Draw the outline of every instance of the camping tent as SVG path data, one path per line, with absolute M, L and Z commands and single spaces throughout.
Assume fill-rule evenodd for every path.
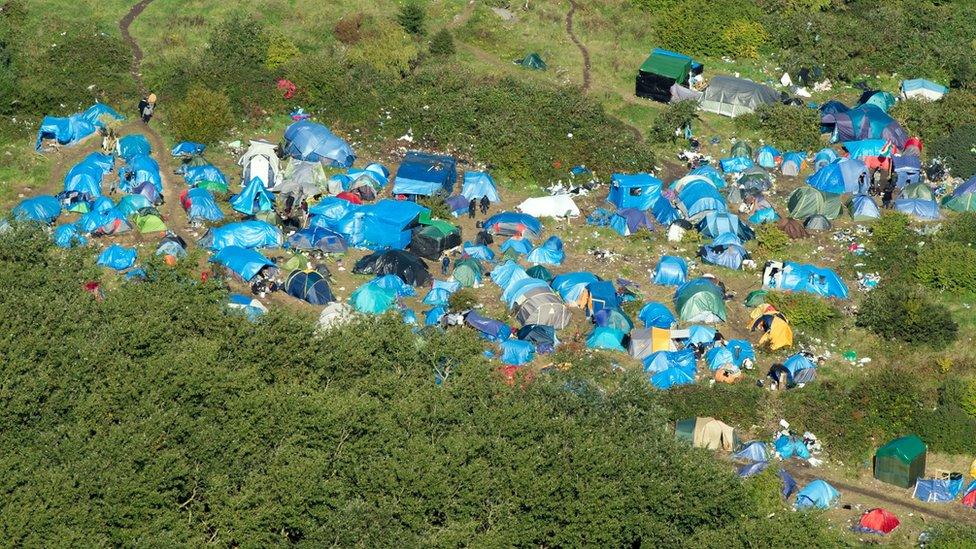
M 846 193 L 863 194 L 867 193 L 870 182 L 868 170 L 864 162 L 854 159 L 843 159 L 825 166 L 807 178 L 807 183 L 812 187 L 825 193 L 840 194 Z
M 261 220 L 246 220 L 212 228 L 198 241 L 200 245 L 216 251 L 231 246 L 236 246 L 246 248 L 271 248 L 281 246 L 283 242 L 282 232 L 275 226 Z
M 697 227 L 703 236 L 710 238 L 716 238 L 724 234 L 730 233 L 734 235 L 739 239 L 739 243 L 753 239 L 755 235 L 754 231 L 737 216 L 731 213 L 725 212 L 709 212 L 699 223 Z
M 936 198 L 934 191 L 924 183 L 920 182 L 909 184 L 902 188 L 898 197 L 902 199 L 917 199 L 934 202 Z
M 521 212 L 537 218 L 546 217 L 561 218 L 578 217 L 580 214 L 580 210 L 569 194 L 560 194 L 557 195 L 529 198 L 525 200 L 517 206 L 517 210 Z
M 848 201 L 847 206 L 849 213 L 854 221 L 868 221 L 873 219 L 877 219 L 881 215 L 880 210 L 873 198 L 869 195 L 865 194 L 856 194 Z
M 145 234 L 149 233 L 166 232 L 167 228 L 160 216 L 154 209 L 146 209 L 133 219 L 133 223 L 140 233 Z
M 663 184 L 661 180 L 647 173 L 624 174 L 615 172 L 611 177 L 610 188 L 606 201 L 613 204 L 618 208 L 634 208 L 640 210 L 646 210 L 652 207 L 659 198 Z
M 247 215 L 254 215 L 259 212 L 266 212 L 272 210 L 275 202 L 275 196 L 268 191 L 263 182 L 259 178 L 255 177 L 243 188 L 241 192 L 230 199 L 230 203 L 234 210 Z
M 800 152 L 788 152 L 783 154 L 783 160 L 780 167 L 782 175 L 793 177 L 797 177 L 805 167 L 806 161 L 806 153 Z
M 821 170 L 823 167 L 840 159 L 840 157 L 834 149 L 827 147 L 817 152 L 814 157 L 813 166 L 814 170 Z
M 764 284 L 766 288 L 810 293 L 826 297 L 833 297 L 843 299 L 848 298 L 848 289 L 838 275 L 828 268 L 822 268 L 811 265 L 792 262 L 785 262 L 779 272 L 769 276 L 764 273 Z M 768 266 L 766 273 L 772 272 Z
M 899 519 L 892 513 L 882 508 L 875 508 L 865 512 L 858 521 L 858 525 L 855 530 L 865 533 L 871 533 L 884 535 L 889 533 L 895 529 L 900 525 Z
M 687 282 L 677 289 L 674 295 L 675 308 L 680 319 L 685 322 L 697 322 L 710 323 L 726 321 L 726 309 L 722 290 L 710 280 L 705 278 L 698 278 Z
M 551 281 L 551 286 L 567 304 L 580 304 L 581 300 L 586 292 L 587 286 L 591 283 L 600 280 L 597 276 L 588 272 L 572 272 L 558 275 Z
M 743 246 L 733 243 L 727 244 L 718 244 L 706 245 L 700 248 L 698 256 L 706 263 L 736 270 L 741 269 L 743 261 L 750 258 L 748 253 Z
M 343 140 L 332 133 L 327 127 L 307 120 L 292 123 L 284 132 L 284 139 L 285 143 L 284 152 L 290 157 L 305 161 L 329 163 L 334 166 L 341 167 L 351 167 L 355 160 L 355 154 L 349 145 Z
M 416 196 L 449 195 L 453 190 L 457 177 L 456 160 L 450 156 L 433 154 L 416 151 L 409 151 L 397 169 L 392 192 L 396 195 Z
M 831 229 L 831 221 L 822 215 L 817 214 L 808 217 L 804 221 L 804 228 L 809 232 L 823 232 Z
M 941 215 L 938 203 L 932 200 L 902 198 L 894 201 L 893 206 L 896 211 L 907 214 L 921 221 L 931 221 L 941 219 Z
M 437 260 L 445 251 L 461 245 L 461 234 L 458 228 L 446 222 L 440 221 L 433 221 L 428 225 L 423 226 L 414 230 L 409 247 L 410 251 L 419 256 L 431 260 Z
M 410 252 L 399 250 L 387 250 L 370 254 L 360 259 L 354 266 L 353 273 L 378 275 L 395 274 L 407 283 L 416 286 L 427 286 L 431 280 L 426 263 L 421 259 Z
M 546 70 L 547 66 L 546 64 L 538 53 L 533 52 L 524 56 L 523 58 L 514 60 L 513 63 L 522 67 L 533 70 Z
M 322 275 L 315 271 L 303 271 L 295 270 L 288 277 L 285 284 L 285 291 L 292 296 L 305 301 L 314 305 L 324 305 L 335 300 L 328 284 Z
M 896 155 L 892 157 L 892 169 L 896 177 L 896 185 L 900 188 L 913 183 L 919 183 L 922 181 L 921 176 L 922 169 L 920 157 L 913 155 L 903 155 Z
M 890 157 L 894 152 L 890 142 L 883 139 L 864 139 L 866 140 L 850 141 L 843 143 L 843 147 L 848 153 L 848 158 L 869 160 L 874 157 Z
M 914 485 L 917 479 L 923 476 L 925 472 L 927 449 L 925 444 L 917 435 L 908 435 L 890 441 L 878 449 L 874 456 L 874 478 L 904 488 L 908 488 Z
M 773 169 L 777 167 L 782 160 L 782 155 L 780 151 L 770 145 L 763 145 L 758 151 L 756 155 L 756 162 L 760 167 L 768 169 Z
M 257 179 L 261 181 L 263 186 L 269 189 L 275 188 L 281 181 L 281 168 L 275 144 L 261 140 L 250 140 L 248 148 L 237 162 L 243 169 L 242 181 L 250 181 Z M 290 152 L 293 159 L 299 158 L 293 153 L 301 153 L 300 149 Z M 311 140 L 311 137 L 304 137 L 301 139 Z M 309 161 L 319 163 L 318 159 Z
M 732 427 L 719 420 L 709 417 L 696 417 L 677 421 L 675 427 L 675 433 L 678 438 L 691 443 L 693 447 L 731 452 L 735 450 L 739 443 L 737 434 Z
M 208 190 L 201 188 L 190 188 L 183 192 L 180 198 L 181 204 L 187 213 L 188 219 L 192 222 L 196 222 L 209 221 L 214 222 L 222 220 L 224 216 L 212 194 Z
M 890 116 L 885 111 L 873 104 L 865 104 L 845 112 L 823 115 L 822 124 L 833 127 L 833 142 L 839 142 L 866 139 L 882 139 L 892 142 L 897 148 L 903 148 L 908 140 L 908 136 L 904 129 Z
M 635 233 L 641 229 L 653 230 L 653 223 L 649 215 L 646 211 L 639 210 L 635 208 L 624 208 L 616 211 L 610 218 L 610 228 L 622 236 L 629 236 Z
M 745 140 L 736 140 L 732 145 L 730 149 L 730 154 L 732 157 L 747 158 L 751 158 L 753 155 L 753 149 Z
M 176 144 L 171 150 L 171 156 L 175 157 L 188 156 L 197 156 L 202 155 L 206 148 L 205 144 L 188 141 L 183 141 Z
M 861 95 L 857 102 L 856 106 L 871 105 L 876 107 L 885 112 L 886 112 L 896 103 L 896 99 L 892 93 L 879 90 L 865 90 Z
M 732 457 L 733 459 L 750 461 L 755 462 L 760 462 L 769 461 L 770 456 L 765 444 L 761 441 L 754 441 L 744 445 L 740 450 L 734 453 Z
M 823 509 L 827 509 L 835 505 L 840 498 L 840 493 L 825 481 L 817 479 L 810 483 L 797 493 L 795 507 L 798 509 L 807 509 L 812 508 Z
M 721 173 L 714 167 L 710 165 L 703 165 L 689 171 L 688 175 L 702 176 L 708 179 L 717 189 L 721 189 L 726 186 L 726 182 Z
M 676 320 L 673 314 L 665 305 L 655 302 L 649 302 L 642 307 L 638 313 L 638 317 L 646 327 L 655 327 L 665 329 L 669 329 L 676 324 Z
M 461 195 L 469 200 L 487 197 L 490 202 L 499 202 L 500 199 L 495 182 L 488 172 L 472 171 L 466 171 L 464 174 Z
M 208 163 L 189 167 L 184 170 L 184 179 L 187 184 L 191 186 L 195 186 L 203 182 L 208 182 L 213 183 L 222 188 L 226 188 L 228 184 L 226 177 L 216 166 Z
M 751 158 L 744 156 L 732 156 L 734 157 L 724 158 L 719 160 L 719 164 L 725 174 L 735 173 L 740 173 L 754 166 L 754 164 Z
M 274 268 L 275 264 L 256 251 L 238 246 L 227 246 L 219 251 L 210 258 L 210 262 L 220 264 L 233 272 L 239 277 L 247 283 L 251 280 L 261 271 L 266 268 Z
M 548 239 L 540 246 L 533 249 L 526 257 L 526 261 L 535 264 L 560 265 L 566 256 L 563 250 L 563 244 L 560 238 L 556 236 L 553 236 Z
M 679 286 L 687 282 L 688 270 L 687 262 L 683 258 L 665 255 L 660 258 L 658 263 L 655 268 L 652 278 L 653 283 L 661 285 L 674 286 Z
M 104 249 L 97 259 L 97 264 L 101 266 L 108 267 L 119 271 L 127 269 L 135 263 L 137 253 L 134 248 L 126 248 L 117 244 L 114 244 Z
M 393 308 L 396 303 L 396 293 L 392 290 L 381 287 L 373 282 L 369 282 L 354 290 L 350 297 L 350 302 L 356 311 L 363 313 L 377 315 L 383 314 Z
M 538 219 L 526 213 L 501 212 L 492 216 L 486 220 L 483 225 L 486 231 L 493 236 L 519 236 L 531 239 L 538 237 L 542 231 L 542 226 Z
M 22 200 L 18 205 L 13 208 L 12 213 L 14 218 L 21 221 L 36 221 L 46 223 L 53 223 L 61 213 L 61 206 L 59 201 L 55 197 L 47 195 L 40 195 Z
M 671 87 L 677 84 L 683 86 L 687 84 L 692 70 L 693 60 L 688 56 L 656 47 L 640 66 L 636 79 L 635 94 L 639 97 L 649 98 L 661 102 L 668 102 L 671 97 Z
M 476 259 L 472 258 L 465 259 L 461 259 L 455 262 L 452 274 L 453 278 L 463 287 L 470 287 L 482 281 L 483 269 L 480 262 Z
M 789 217 L 795 219 L 805 219 L 812 215 L 823 215 L 829 219 L 835 219 L 840 215 L 841 207 L 840 195 L 821 191 L 809 186 L 801 186 L 794 190 L 788 197 L 787 204 Z
M 931 81 L 924 79 L 908 79 L 902 81 L 900 88 L 902 97 L 906 99 L 915 99 L 932 101 L 936 101 L 942 98 L 948 92 L 948 88 Z
M 780 100 L 780 94 L 771 88 L 745 79 L 722 76 L 717 76 L 712 78 L 702 100 L 702 110 L 726 116 L 733 117 L 752 112 L 761 105 L 775 103 Z
M 608 327 L 596 327 L 587 340 L 587 347 L 591 349 L 595 349 L 612 350 L 624 352 L 626 351 L 622 344 L 623 339 L 625 335 L 621 330 Z
M 685 185 L 678 193 L 678 199 L 682 210 L 687 218 L 695 220 L 709 212 L 727 212 L 727 206 L 725 200 L 718 191 L 711 183 L 704 180 L 700 180 Z

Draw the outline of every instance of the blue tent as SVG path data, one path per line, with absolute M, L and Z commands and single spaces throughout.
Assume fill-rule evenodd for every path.
M 352 166 L 355 160 L 355 154 L 349 145 L 342 139 L 335 135 L 326 127 L 320 124 L 305 120 L 291 124 L 284 132 L 285 147 L 284 152 L 289 156 L 298 160 L 329 163 L 334 166 L 347 168 Z
M 118 171 L 119 179 L 119 188 L 124 191 L 129 192 L 135 192 L 138 187 L 144 183 L 151 183 L 158 193 L 162 193 L 162 180 L 158 163 L 148 155 L 139 155 L 129 159 L 125 166 L 121 167 Z M 130 180 L 129 174 L 133 175 Z
M 69 248 L 75 246 L 83 246 L 87 245 L 87 239 L 81 233 L 77 226 L 73 224 L 65 224 L 56 228 L 53 233 L 53 240 L 56 245 L 63 248 Z
M 557 292 L 564 301 L 568 303 L 577 303 L 580 299 L 590 283 L 596 282 L 600 279 L 592 273 L 586 272 L 572 272 L 556 276 L 552 281 L 551 286 L 553 290 Z
M 392 309 L 396 303 L 396 293 L 392 290 L 383 288 L 372 282 L 369 282 L 356 289 L 350 296 L 350 301 L 356 310 L 363 313 L 375 315 L 380 315 Z
M 120 198 L 117 206 L 115 207 L 123 217 L 128 218 L 138 214 L 139 210 L 153 206 L 152 202 L 143 195 L 139 194 L 130 194 Z
M 274 268 L 275 264 L 256 251 L 238 246 L 228 246 L 223 248 L 211 257 L 209 261 L 215 263 L 222 265 L 230 270 L 243 280 L 247 282 L 253 279 L 260 271 L 266 267 Z
M 61 213 L 61 208 L 60 203 L 55 197 L 47 195 L 41 195 L 25 199 L 12 209 L 12 213 L 14 218 L 21 221 L 36 221 L 46 223 L 53 223 Z
M 188 141 L 184 141 L 175 145 L 171 150 L 171 154 L 173 157 L 186 156 L 194 156 L 203 154 L 204 150 L 206 149 L 206 145 Z
M 422 196 L 430 196 L 438 194 L 450 195 L 453 190 L 457 177 L 456 162 L 453 157 L 413 151 L 409 151 L 399 166 L 394 180 L 393 195 Z
M 731 157 L 722 159 L 719 162 L 723 172 L 727 174 L 730 173 L 740 173 L 754 166 L 753 161 L 747 157 Z
M 291 273 L 286 281 L 284 288 L 287 293 L 293 297 L 300 299 L 314 305 L 325 305 L 334 301 L 334 297 L 328 284 L 322 275 L 315 271 L 295 271 Z
M 367 165 L 362 169 L 351 168 L 347 171 L 346 180 L 343 185 L 343 190 L 351 190 L 353 182 L 358 182 L 364 178 L 372 183 L 373 188 L 377 191 L 386 187 L 389 182 L 389 170 L 381 164 L 373 162 Z
M 439 325 L 441 319 L 447 312 L 446 306 L 435 306 L 424 314 L 424 326 L 432 326 Z
M 527 292 L 535 288 L 549 288 L 548 284 L 543 280 L 525 276 L 513 281 L 502 291 L 502 300 L 506 302 L 509 308 L 513 308 L 518 300 Z
M 942 218 L 937 202 L 923 199 L 898 199 L 894 201 L 893 206 L 896 211 L 904 213 L 923 221 L 928 221 L 937 220 Z
M 671 224 L 680 219 L 681 219 L 681 214 L 668 199 L 662 197 L 654 203 L 651 211 L 658 223 L 666 226 Z
M 802 169 L 807 157 L 806 152 L 784 152 L 781 167 L 781 172 L 785 175 L 795 176 L 799 174 Z
M 202 221 L 207 221 L 214 222 L 222 220 L 224 216 L 215 199 L 208 189 L 201 188 L 190 188 L 182 198 L 182 202 L 187 211 L 188 218 L 191 222 Z
M 729 244 L 727 245 L 707 245 L 702 247 L 700 251 L 701 258 L 705 263 L 725 267 L 730 269 L 737 270 L 741 268 L 743 261 L 749 257 L 748 252 L 741 245 L 735 244 Z
M 514 339 L 507 339 L 501 342 L 501 361 L 506 364 L 518 366 L 523 365 L 529 362 L 534 358 L 535 351 L 535 347 L 531 342 Z
M 786 359 L 783 364 L 789 373 L 792 383 L 804 383 L 814 380 L 817 364 L 801 353 L 798 353 Z
M 346 200 L 334 197 L 324 197 L 323 199 L 309 207 L 309 213 L 317 221 L 322 222 L 320 226 L 332 226 L 351 212 L 356 210 L 357 206 Z
M 593 315 L 591 319 L 595 326 L 615 328 L 626 334 L 630 332 L 634 327 L 633 321 L 619 308 L 604 308 Z
M 59 117 L 45 116 L 40 125 L 35 144 L 35 150 L 40 151 L 44 140 L 51 139 L 62 145 L 73 145 L 95 133 L 97 129 L 93 124 L 78 115 L 63 118 Z
M 807 184 L 823 192 L 837 194 L 847 193 L 862 194 L 867 193 L 870 182 L 869 172 L 864 162 L 854 159 L 842 159 L 825 166 L 807 178 Z
M 448 305 L 451 294 L 452 293 L 443 288 L 432 288 L 425 296 L 422 301 L 423 304 L 434 306 L 444 306 Z
M 384 199 L 373 204 L 363 205 L 352 211 L 334 225 L 334 230 L 344 236 L 349 245 L 379 250 L 388 248 L 402 250 L 410 244 L 412 233 L 411 229 L 416 225 L 420 216 L 429 210 L 413 202 Z
M 565 254 L 562 241 L 556 236 L 552 236 L 544 242 L 541 246 L 537 247 L 530 252 L 526 258 L 526 261 L 537 264 L 560 265 L 565 258 Z
M 285 247 L 300 250 L 318 250 L 327 253 L 344 253 L 347 249 L 347 245 L 344 238 L 339 234 L 329 229 L 317 226 L 311 226 L 296 232 L 289 237 L 285 243 Z
M 831 115 L 839 113 L 844 113 L 850 110 L 850 107 L 840 101 L 834 100 L 829 100 L 822 104 L 818 109 L 821 116 Z M 821 125 L 821 133 L 830 133 L 833 129 L 833 123 Z
M 500 287 L 504 290 L 514 283 L 520 280 L 528 277 L 524 269 L 513 261 L 510 260 L 496 266 L 490 273 L 490 278 Z
M 667 390 L 673 387 L 694 384 L 694 375 L 680 368 L 672 367 L 656 373 L 651 376 L 651 383 L 656 389 Z
M 797 493 L 795 505 L 797 509 L 806 509 L 810 508 L 827 509 L 836 504 L 840 497 L 840 493 L 825 481 L 817 479 L 809 484 Z
M 858 194 L 853 196 L 848 205 L 849 212 L 852 218 L 856 221 L 861 221 L 879 218 L 881 213 L 879 208 L 871 196 L 864 194 Z
M 135 262 L 137 254 L 135 248 L 125 248 L 117 244 L 113 244 L 105 249 L 99 256 L 97 260 L 98 265 L 111 268 L 119 271 L 124 270 L 132 266 Z
M 814 170 L 819 170 L 828 165 L 840 159 L 840 157 L 834 149 L 827 147 L 817 152 L 814 157 L 813 166 Z
M 760 167 L 770 169 L 777 167 L 778 163 L 777 159 L 782 156 L 780 151 L 770 145 L 763 145 L 758 151 L 756 155 L 756 162 Z
M 634 208 L 624 208 L 615 212 L 610 219 L 609 227 L 622 236 L 629 236 L 635 233 L 642 228 L 653 230 L 653 224 L 647 212 Z
M 528 214 L 511 212 L 502 212 L 489 217 L 483 224 L 485 230 L 494 235 L 507 236 L 513 236 L 520 235 L 526 238 L 533 239 L 538 237 L 542 231 L 542 226 L 540 221 L 536 218 Z
M 230 199 L 230 203 L 234 210 L 247 215 L 253 215 L 259 212 L 271 211 L 275 201 L 274 195 L 269 192 L 265 187 L 261 179 L 255 177 L 243 188 L 241 192 Z
M 780 217 L 774 209 L 769 207 L 756 210 L 748 219 L 749 223 L 758 224 L 774 223 L 779 221 Z
M 642 307 L 638 314 L 638 319 L 642 321 L 645 327 L 653 327 L 665 329 L 670 329 L 676 324 L 676 320 L 673 314 L 665 305 L 655 302 L 649 302 Z
M 500 199 L 495 182 L 488 172 L 470 171 L 465 171 L 463 178 L 463 183 L 461 193 L 467 200 L 477 199 L 479 200 L 483 197 L 487 197 L 490 202 L 499 202 Z
M 781 467 L 778 474 L 782 482 L 781 496 L 785 499 L 789 498 L 797 488 L 797 483 L 789 473 Z
M 723 367 L 730 366 L 737 368 L 734 355 L 731 350 L 724 346 L 716 346 L 709 349 L 706 352 L 704 357 L 710 371 L 715 371 Z
M 512 329 L 505 323 L 492 319 L 483 317 L 473 310 L 465 316 L 465 324 L 473 328 L 484 338 L 489 341 L 504 341 L 510 338 L 512 334 Z
M 589 298 L 587 306 L 587 315 L 591 316 L 605 308 L 618 308 L 620 304 L 616 289 L 611 281 L 600 281 L 592 282 L 587 285 L 587 290 L 589 293 Z
M 528 255 L 532 249 L 532 244 L 528 239 L 520 238 L 510 238 L 501 244 L 500 249 L 503 254 L 510 249 L 520 255 Z
M 764 462 L 769 461 L 769 454 L 765 444 L 760 441 L 754 441 L 745 445 L 737 452 L 732 455 L 733 459 L 746 460 L 756 462 Z
M 913 155 L 896 155 L 892 157 L 892 169 L 896 176 L 896 184 L 898 188 L 902 188 L 907 185 L 921 182 L 921 177 L 922 167 L 920 157 Z M 953 196 L 958 196 L 959 187 L 954 191 Z
M 495 256 L 494 252 L 488 247 L 484 245 L 475 245 L 469 242 L 464 242 L 462 246 L 463 255 L 464 254 L 476 259 L 486 261 L 493 261 Z
M 664 371 L 670 368 L 675 368 L 680 369 L 693 376 L 696 369 L 696 358 L 693 350 L 688 348 L 677 351 L 657 351 L 644 358 L 642 362 L 642 368 L 645 373 L 656 373 Z
M 102 117 L 117 120 L 124 120 L 124 117 L 111 107 L 102 103 L 96 103 L 78 115 L 79 116 L 96 127 L 104 127 L 104 121 Z
M 846 112 L 823 115 L 821 124 L 828 127 L 833 126 L 832 135 L 832 142 L 842 142 L 867 139 L 883 139 L 892 142 L 897 148 L 903 148 L 909 137 L 903 127 L 881 108 L 873 104 L 863 104 Z
M 844 299 L 848 298 L 848 289 L 838 275 L 828 268 L 820 268 L 812 265 L 786 262 L 783 268 L 778 282 L 774 281 L 769 287 L 777 289 L 811 293 L 826 297 L 833 297 Z
M 625 335 L 624 332 L 618 329 L 607 327 L 596 327 L 588 338 L 587 343 L 588 348 L 595 349 L 612 350 L 624 352 L 627 350 L 622 346 L 622 341 Z
M 175 238 L 166 238 L 158 245 L 154 255 L 158 256 L 162 255 L 164 256 L 169 255 L 178 258 L 186 257 L 187 252 L 184 246 Z
M 726 181 L 720 172 L 712 166 L 708 165 L 704 165 L 690 170 L 688 175 L 696 175 L 706 177 L 718 189 L 723 189 L 726 185 Z
M 670 286 L 679 286 L 683 284 L 687 281 L 688 269 L 687 263 L 683 258 L 665 255 L 660 258 L 653 275 L 652 280 L 655 284 Z
M 693 325 L 688 328 L 689 335 L 685 342 L 689 345 L 709 345 L 714 343 L 716 332 L 715 328 L 699 325 Z
M 191 186 L 201 182 L 209 182 L 218 183 L 226 186 L 228 182 L 224 174 L 217 167 L 212 164 L 204 164 L 202 165 L 190 166 L 185 169 L 183 174 L 185 182 Z
M 88 162 L 87 159 L 72 167 L 67 173 L 64 178 L 64 191 L 70 192 L 73 191 L 84 193 L 92 197 L 100 196 L 102 194 L 101 187 L 101 181 L 105 173 L 103 167 L 95 162 Z
M 720 212 L 727 212 L 727 206 L 725 200 L 714 186 L 710 183 L 706 181 L 694 181 L 682 187 L 678 195 L 678 199 L 685 212 L 685 215 L 690 218 L 704 214 L 711 211 Z
M 769 465 L 769 461 L 753 461 L 744 465 L 737 470 L 737 475 L 741 478 L 747 478 L 758 474 L 764 471 Z
M 889 142 L 883 139 L 866 139 L 868 140 L 848 141 L 843 144 L 844 149 L 847 150 L 851 159 L 862 159 L 870 157 L 877 157 L 890 156 L 893 151 Z
M 912 496 L 921 501 L 939 503 L 945 503 L 955 500 L 961 490 L 963 479 L 961 475 L 955 478 L 945 479 L 917 479 Z
M 664 183 L 659 179 L 647 173 L 626 174 L 616 173 L 611 176 L 610 190 L 606 201 L 613 204 L 618 208 L 634 208 L 640 210 L 647 210 L 658 200 Z
M 734 363 L 737 367 L 742 367 L 746 359 L 754 362 L 756 358 L 752 344 L 748 340 L 735 339 L 727 341 L 725 348 L 729 350 L 733 355 Z
M 200 245 L 213 250 L 220 250 L 227 247 L 258 248 L 274 248 L 282 245 L 283 239 L 281 231 L 275 226 L 261 220 L 247 220 L 231 223 L 210 229 L 206 235 L 199 240 Z
M 141 134 L 130 134 L 119 139 L 117 146 L 119 156 L 126 162 L 130 162 L 134 158 L 141 156 L 149 156 L 151 153 L 151 146 L 147 137 Z
M 386 274 L 388 275 L 378 276 L 371 282 L 379 287 L 393 291 L 397 297 L 411 297 L 416 295 L 416 289 L 405 282 L 398 276 L 394 274 Z
M 737 236 L 740 241 L 739 243 L 750 240 L 755 237 L 754 231 L 737 216 L 735 214 L 727 212 L 708 212 L 698 224 L 698 229 L 704 237 L 714 238 L 726 233 L 731 233 Z

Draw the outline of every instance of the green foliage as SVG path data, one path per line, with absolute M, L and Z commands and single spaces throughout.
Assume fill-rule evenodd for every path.
M 662 12 L 654 24 L 655 31 L 665 47 L 688 54 L 717 57 L 727 55 L 752 57 L 767 40 L 767 34 L 761 23 L 762 13 L 754 4 L 729 0 L 702 2 L 695 0 L 677 0 L 672 7 Z
M 697 111 L 699 105 L 694 101 L 678 101 L 670 104 L 654 118 L 648 137 L 653 141 L 674 143 L 680 136 L 683 140 L 684 133 L 679 131 L 689 124 L 698 119 Z
M 930 531 L 931 539 L 925 546 L 931 549 L 976 549 L 976 526 L 962 522 L 942 522 L 935 525 Z
M 469 310 L 478 304 L 477 296 L 474 291 L 468 288 L 464 288 L 450 295 L 448 302 L 449 310 L 454 311 L 464 311 Z
M 405 76 L 410 73 L 419 60 L 420 49 L 417 43 L 401 28 L 394 23 L 385 19 L 375 19 L 368 27 L 364 27 L 361 31 L 361 39 L 349 49 L 348 56 L 353 62 L 365 65 L 378 72 L 382 76 L 388 78 Z
M 954 216 L 948 221 L 943 224 L 938 234 L 938 238 L 946 242 L 962 244 L 966 246 L 971 246 L 976 245 L 976 212 L 964 212 Z
M 761 224 L 756 229 L 756 251 L 757 255 L 763 258 L 770 259 L 782 256 L 786 251 L 790 245 L 791 241 L 789 237 L 785 232 L 774 225 L 770 224 Z
M 798 329 L 806 331 L 813 331 L 822 333 L 830 324 L 840 316 L 836 308 L 825 300 L 807 293 L 777 292 L 769 292 L 766 296 L 766 302 L 772 305 L 786 316 L 791 325 Z
M 414 36 L 422 36 L 426 34 L 426 11 L 424 6 L 417 0 L 409 0 L 402 5 L 397 15 L 396 20 L 405 31 Z
M 976 90 L 970 87 L 955 89 L 938 101 L 930 101 L 910 100 L 900 101 L 891 109 L 890 114 L 905 128 L 912 133 L 920 136 L 925 143 L 933 144 L 951 133 L 959 127 L 976 125 Z
M 947 378 L 938 389 L 937 405 L 933 409 L 926 407 L 916 415 L 914 428 L 916 433 L 932 447 L 944 452 L 955 454 L 972 454 L 976 449 L 976 441 L 972 435 L 976 430 L 976 397 L 972 380 L 968 382 L 957 378 Z
M 432 36 L 429 46 L 429 51 L 432 55 L 439 56 L 449 56 L 455 54 L 455 46 L 453 36 L 449 30 L 445 28 L 440 30 Z
M 362 27 L 368 22 L 372 23 L 370 18 L 369 22 L 363 13 L 359 12 L 358 13 L 348 14 L 339 19 L 333 28 L 333 32 L 337 40 L 346 45 L 352 45 L 358 43 L 362 36 Z
M 430 210 L 431 217 L 437 219 L 451 219 L 452 213 L 443 196 L 432 195 L 432 196 L 423 197 L 418 200 L 418 204 Z
M 667 411 L 669 419 L 676 420 L 691 417 L 713 417 L 735 426 L 747 429 L 762 422 L 762 416 L 768 394 L 767 392 L 751 383 L 740 383 L 738 384 L 692 385 L 675 388 L 659 395 L 659 402 Z
M 914 281 L 914 271 L 919 247 L 918 243 L 924 239 L 912 231 L 910 225 L 910 218 L 905 214 L 884 209 L 880 218 L 875 220 L 871 228 L 871 242 L 870 253 L 864 258 L 864 262 L 871 268 L 881 273 L 886 280 Z
M 918 346 L 927 346 L 938 349 L 944 348 L 957 338 L 958 327 L 947 308 L 932 301 L 924 290 L 899 282 L 882 283 L 878 288 L 871 291 L 858 312 L 856 324 L 869 329 L 882 338 L 901 341 Z
M 759 50 L 769 40 L 769 35 L 761 24 L 757 22 L 743 19 L 735 19 L 722 31 L 722 38 L 725 44 L 725 51 L 730 55 L 737 58 L 758 58 Z
M 267 53 L 265 64 L 269 69 L 274 70 L 294 59 L 298 57 L 301 53 L 297 46 L 287 37 L 280 33 L 271 33 L 268 40 Z
M 781 394 L 782 417 L 790 418 L 794 429 L 809 430 L 825 441 L 831 441 L 825 445 L 825 449 L 832 458 L 838 458 L 848 461 L 865 458 L 872 449 L 870 439 L 877 434 L 865 415 L 849 397 L 848 391 L 834 381 L 818 379 L 816 383 L 807 384 L 800 390 L 791 390 Z
M 964 125 L 957 128 L 947 135 L 938 138 L 931 143 L 929 154 L 934 157 L 942 158 L 953 176 L 967 179 L 976 174 L 976 134 L 976 125 Z
M 807 14 L 825 9 L 832 4 L 832 0 L 759 0 L 760 6 L 766 10 L 777 14 L 790 13 L 798 13 Z
M 736 117 L 734 121 L 737 130 L 741 132 L 747 131 L 756 132 L 765 141 L 783 150 L 812 150 L 821 146 L 820 119 L 818 112 L 812 109 L 778 103 L 761 105 L 755 112 Z
M 948 242 L 936 241 L 930 245 L 924 246 L 919 253 L 915 269 L 915 276 L 920 283 L 930 288 L 951 292 L 971 292 L 976 291 L 976 272 L 973 268 L 976 263 L 976 251 L 971 246 L 956 242 Z
M 181 140 L 189 140 L 209 144 L 215 143 L 225 137 L 232 127 L 234 122 L 229 99 L 224 93 L 203 88 L 195 88 L 190 90 L 182 101 L 170 110 L 169 118 L 175 137 Z

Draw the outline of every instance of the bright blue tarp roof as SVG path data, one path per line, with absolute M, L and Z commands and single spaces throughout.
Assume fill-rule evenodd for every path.
M 274 263 L 269 260 L 257 251 L 237 246 L 227 246 L 219 251 L 210 258 L 210 262 L 213 262 L 225 266 L 246 282 L 252 280 L 264 267 L 274 267 Z
M 261 179 L 255 177 L 243 188 L 241 192 L 230 199 L 230 203 L 234 210 L 247 215 L 253 215 L 259 212 L 271 211 L 275 201 L 274 195 L 269 192 L 265 187 Z
M 449 156 L 432 154 L 416 151 L 409 151 L 397 170 L 392 191 L 394 195 L 414 195 L 429 196 L 440 193 L 448 194 L 452 192 L 457 176 L 455 159 Z
M 349 145 L 342 139 L 335 135 L 326 126 L 306 120 L 293 123 L 284 131 L 285 147 L 285 153 L 292 158 L 312 162 L 327 162 L 337 167 L 351 167 L 355 160 L 355 154 Z
M 14 218 L 22 221 L 37 221 L 47 223 L 53 223 L 61 213 L 61 208 L 60 203 L 57 198 L 47 195 L 41 195 L 25 199 L 18 204 L 12 211 Z
M 467 171 L 464 175 L 461 193 L 467 200 L 476 199 L 480 199 L 486 196 L 492 202 L 497 202 L 501 200 L 495 183 L 489 172 Z
M 113 244 L 105 249 L 99 256 L 97 260 L 98 265 L 111 268 L 119 271 L 124 270 L 132 266 L 135 262 L 137 254 L 135 248 L 125 248 L 117 244 Z

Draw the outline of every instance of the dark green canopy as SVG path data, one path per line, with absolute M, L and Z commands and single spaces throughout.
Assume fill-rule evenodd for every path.
M 522 59 L 515 60 L 515 64 L 534 70 L 543 70 L 547 69 L 547 65 L 539 55 L 539 54 L 533 52 L 528 54 Z

